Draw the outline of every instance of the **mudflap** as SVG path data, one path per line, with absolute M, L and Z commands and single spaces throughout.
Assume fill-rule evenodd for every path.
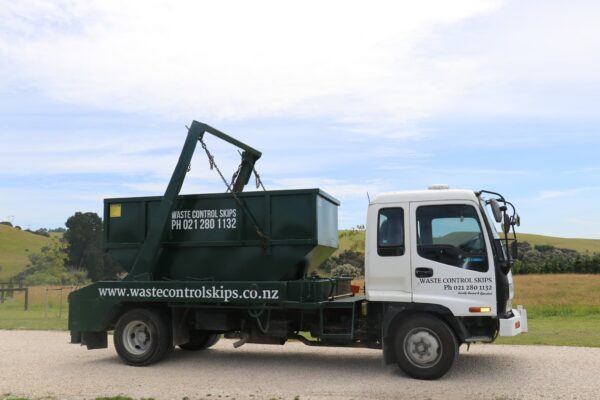
M 77 344 L 81 343 L 82 339 L 82 337 L 81 332 L 77 331 L 70 331 L 71 340 L 70 343 L 73 344 Z
M 383 364 L 386 365 L 395 364 L 396 362 L 396 358 L 393 347 L 389 345 L 390 340 L 386 340 L 386 338 L 382 338 Z
M 102 349 L 108 347 L 108 335 L 106 331 L 100 332 L 80 332 L 81 338 L 81 345 L 85 345 L 88 350 L 97 349 Z

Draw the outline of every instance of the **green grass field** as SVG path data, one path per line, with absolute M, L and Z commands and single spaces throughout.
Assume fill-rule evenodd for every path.
M 75 288 L 68 287 L 64 287 L 62 294 L 58 287 L 47 286 L 29 287 L 29 306 L 27 311 L 24 310 L 24 293 L 17 293 L 12 299 L 7 300 L 4 304 L 0 304 L 0 329 L 55 330 L 66 330 L 68 321 L 68 310 L 67 295 Z
M 48 245 L 52 239 L 23 231 L 4 225 L 0 225 L 0 282 L 6 280 L 22 271 L 28 263 L 28 254 L 32 252 L 39 252 L 42 247 Z
M 534 317 L 529 319 L 529 332 L 515 337 L 500 337 L 494 342 L 498 344 L 519 345 L 546 345 L 569 346 L 600 347 L 600 314 L 582 317 L 572 316 L 550 317 Z
M 600 347 L 600 275 L 553 274 L 555 275 L 524 275 L 515 277 L 515 294 L 514 305 L 523 304 L 528 311 L 529 323 L 529 333 L 512 338 L 499 338 L 496 343 L 507 344 L 535 344 Z
M 27 311 L 23 311 L 22 306 L 14 307 L 6 307 L 0 304 L 0 329 L 21 330 L 67 330 L 68 318 L 67 307 L 63 308 L 62 312 L 62 316 L 59 316 L 59 310 L 57 306 L 49 307 L 47 315 L 43 306 L 32 307 Z

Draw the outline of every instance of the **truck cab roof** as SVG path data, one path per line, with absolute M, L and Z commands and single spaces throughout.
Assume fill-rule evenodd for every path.
M 372 199 L 371 204 L 379 204 L 392 203 L 422 201 L 453 200 L 459 200 L 478 201 L 476 194 L 473 190 L 461 189 L 456 189 L 434 188 L 436 189 L 403 191 L 383 193 L 378 195 Z

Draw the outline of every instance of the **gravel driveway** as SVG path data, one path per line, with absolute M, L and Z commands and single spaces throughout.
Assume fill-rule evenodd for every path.
M 88 351 L 78 345 L 68 344 L 68 333 L 49 331 L 0 331 L 0 398 L 7 393 L 34 398 L 49 396 L 61 399 L 75 399 L 122 395 L 160 399 L 202 398 L 211 400 L 292 398 L 309 399 L 488 399 L 498 400 L 519 399 L 600 399 L 600 348 L 534 346 L 473 345 L 468 353 L 463 345 L 459 359 L 450 373 L 438 381 L 426 382 L 408 378 L 394 366 L 382 366 L 380 350 L 313 348 L 294 342 L 282 346 L 248 345 L 233 350 L 231 340 L 222 340 L 213 348 L 196 354 L 177 350 L 164 361 L 151 367 L 139 368 L 126 366 L 120 362 L 111 344 L 108 349 Z

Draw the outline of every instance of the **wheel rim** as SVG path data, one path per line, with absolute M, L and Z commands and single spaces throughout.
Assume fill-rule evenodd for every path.
M 141 321 L 131 321 L 124 328 L 122 336 L 122 340 L 125 348 L 130 354 L 137 355 L 143 355 L 151 348 L 153 339 L 147 324 Z
M 436 333 L 426 328 L 415 328 L 408 333 L 404 340 L 404 352 L 408 360 L 415 366 L 421 368 L 429 368 L 435 365 L 440 361 L 442 354 L 442 345 L 441 341 Z

